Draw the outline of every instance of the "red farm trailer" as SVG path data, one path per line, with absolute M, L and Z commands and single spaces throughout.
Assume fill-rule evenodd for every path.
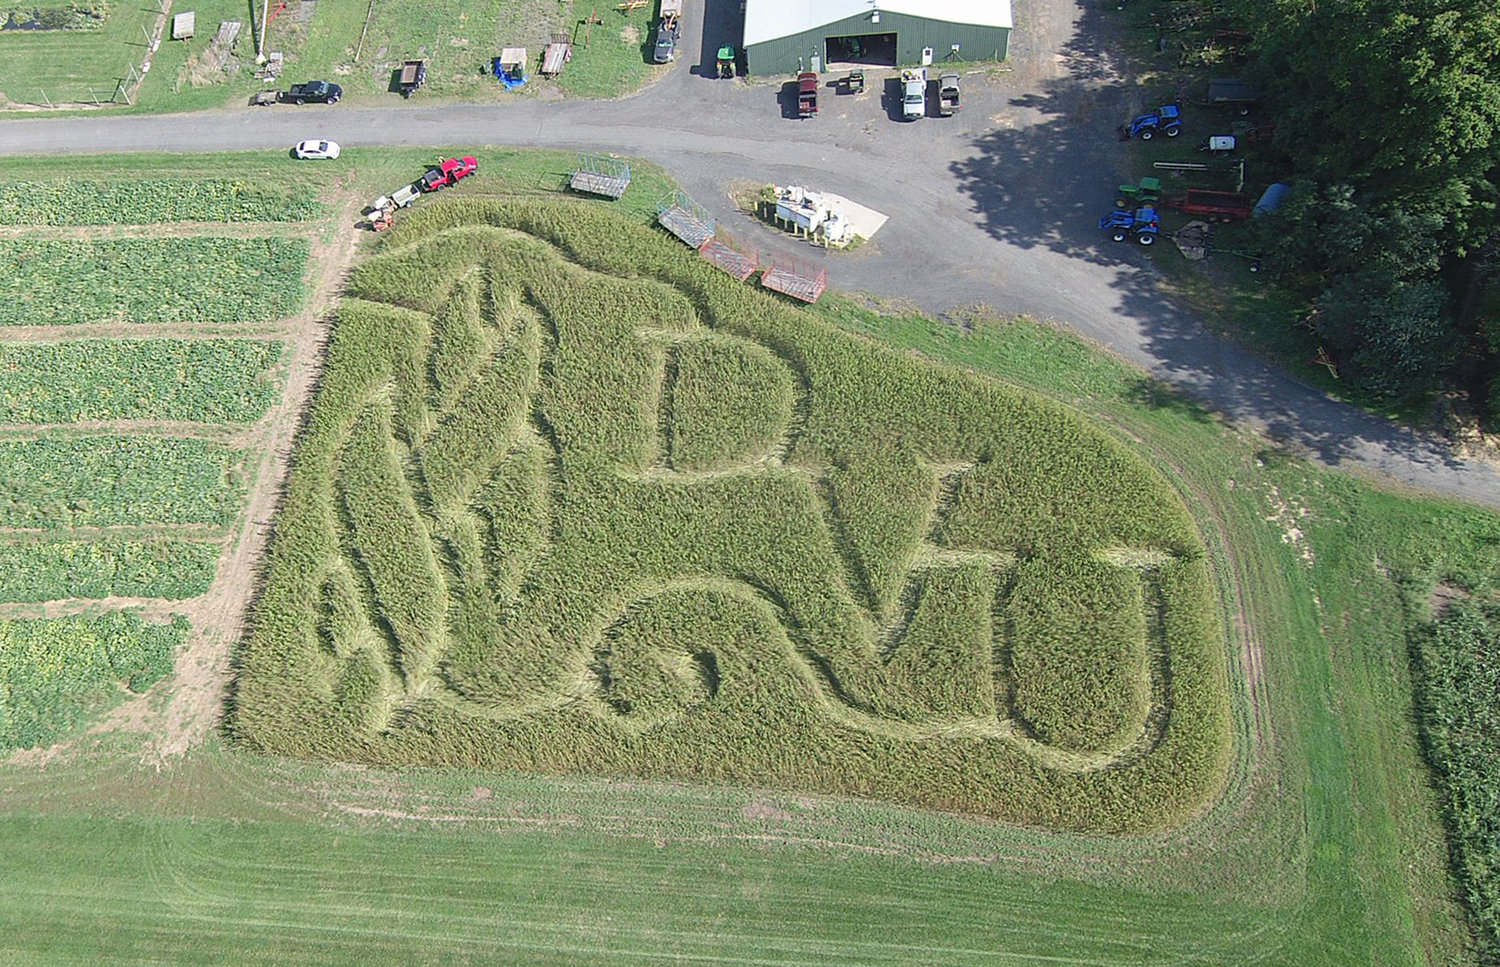
M 1162 205 L 1188 214 L 1204 216 L 1210 221 L 1220 220 L 1229 221 L 1249 219 L 1254 205 L 1245 193 L 1197 189 L 1187 189 L 1184 195 L 1161 200 Z

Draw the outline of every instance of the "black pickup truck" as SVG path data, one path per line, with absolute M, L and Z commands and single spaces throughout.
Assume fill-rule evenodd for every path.
M 284 103 L 300 104 L 309 103 L 335 103 L 341 98 L 342 90 L 339 85 L 319 80 L 293 85 L 289 90 L 278 94 L 278 100 Z

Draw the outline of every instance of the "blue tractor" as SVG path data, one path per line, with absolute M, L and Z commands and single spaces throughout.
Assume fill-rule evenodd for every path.
M 1182 121 L 1179 107 L 1175 104 L 1165 104 L 1153 111 L 1138 115 L 1128 124 L 1119 129 L 1122 141 L 1138 137 L 1143 141 L 1149 141 L 1159 133 L 1169 138 L 1177 137 L 1181 132 Z
M 1133 235 L 1139 244 L 1145 246 L 1154 245 L 1160 232 L 1159 218 L 1155 207 L 1142 207 L 1132 210 L 1114 210 L 1099 219 L 1099 229 L 1109 231 L 1114 242 L 1122 242 Z

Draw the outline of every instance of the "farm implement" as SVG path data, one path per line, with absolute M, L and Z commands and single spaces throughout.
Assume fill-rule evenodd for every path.
M 1141 177 L 1138 184 L 1122 184 L 1117 187 L 1116 209 L 1132 209 L 1143 206 L 1154 206 L 1160 197 L 1161 183 L 1160 179 L 1153 177 Z
M 1119 128 L 1120 140 L 1129 140 L 1137 138 L 1143 141 L 1149 141 L 1159 133 L 1169 138 L 1175 138 L 1181 133 L 1182 125 L 1180 109 L 1176 104 L 1165 104 L 1153 111 L 1138 115 L 1127 124 Z
M 1205 217 L 1210 221 L 1232 221 L 1248 219 L 1254 209 L 1251 200 L 1242 192 L 1234 192 L 1199 189 L 1187 189 L 1184 195 L 1162 199 L 1161 204 L 1166 207 L 1192 215 Z
M 1144 206 L 1133 210 L 1114 210 L 1099 219 L 1098 228 L 1109 232 L 1112 240 L 1116 242 L 1122 242 L 1132 237 L 1142 246 L 1149 246 L 1155 243 L 1160 232 L 1159 215 L 1154 207 Z
M 374 232 L 383 232 L 393 226 L 395 211 L 411 206 L 422 194 L 438 191 L 477 171 L 477 159 L 473 156 L 440 159 L 438 163 L 432 166 L 415 182 L 404 185 L 387 195 L 383 195 L 371 202 L 364 211 L 368 219 L 368 227 Z

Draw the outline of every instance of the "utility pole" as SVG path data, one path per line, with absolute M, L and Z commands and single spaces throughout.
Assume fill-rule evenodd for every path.
M 269 0 L 263 0 L 263 5 L 256 59 L 257 65 L 262 65 L 266 62 L 267 58 L 264 52 L 265 39 L 268 15 Z

